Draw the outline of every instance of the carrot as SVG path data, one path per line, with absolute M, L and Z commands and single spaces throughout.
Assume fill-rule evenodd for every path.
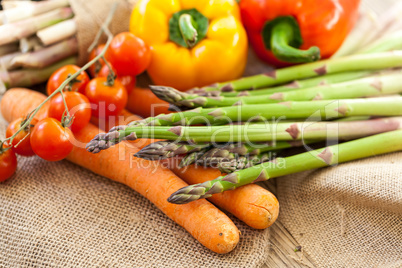
M 206 200 L 200 200 L 183 205 L 177 205 L 167 202 L 167 198 L 175 191 L 187 185 L 171 171 L 158 166 L 152 166 L 152 162 L 132 157 L 140 149 L 134 148 L 127 149 L 124 142 L 98 154 L 88 153 L 82 145 L 90 140 L 101 131 L 95 126 L 90 124 L 75 135 L 76 141 L 73 150 L 66 159 L 92 171 L 97 174 L 104 176 L 128 186 L 140 193 L 154 204 L 170 218 L 183 227 L 204 246 L 217 253 L 227 253 L 234 249 L 239 240 L 239 231 L 232 221 L 222 212 Z M 14 89 L 6 92 L 1 101 L 1 112 L 6 120 L 10 121 L 20 117 L 27 113 L 32 107 L 31 103 L 41 102 L 45 96 L 26 89 Z M 17 113 L 10 108 L 19 106 L 21 101 L 20 97 L 26 98 L 25 104 L 28 109 L 19 108 Z M 123 155 L 125 161 L 121 161 Z
M 117 116 L 112 116 L 106 119 L 103 118 L 103 119 L 95 117 L 91 117 L 91 123 L 95 125 L 99 128 L 104 131 L 108 131 L 109 130 L 113 127 L 119 125 L 126 125 L 130 122 L 140 120 L 143 118 L 139 116 L 132 113 L 125 109 Z M 138 139 L 133 141 L 129 141 L 129 143 L 140 149 L 154 142 L 159 141 L 158 139 Z
M 1 104 L 1 112 L 4 119 L 9 122 L 12 122 L 14 119 L 25 116 L 37 107 L 44 101 L 46 97 L 41 93 L 34 91 L 29 91 L 29 98 L 28 95 L 27 89 L 23 88 L 14 88 L 11 94 L 14 99 L 6 98 L 11 95 L 9 94 L 6 93 L 2 99 Z M 39 120 L 47 117 L 47 114 L 49 102 L 47 102 L 34 117 Z
M 126 109 L 135 114 L 137 114 L 143 117 L 148 117 L 163 113 L 167 114 L 172 112 L 168 110 L 169 105 L 167 102 L 163 101 L 158 98 L 152 93 L 150 89 L 140 88 L 133 88 L 133 90 L 128 97 L 128 101 L 126 107 Z
M 211 202 L 231 213 L 239 219 L 251 227 L 258 229 L 264 229 L 272 225 L 277 219 L 279 212 L 279 204 L 277 198 L 272 193 L 256 184 L 249 184 L 236 189 L 232 191 L 228 191 L 218 194 L 216 194 L 209 198 Z M 219 170 L 211 168 L 206 168 L 193 165 L 183 168 L 178 168 L 177 165 L 178 161 L 174 160 L 169 161 L 169 166 L 174 173 L 189 184 L 193 184 L 202 183 L 216 178 L 222 175 Z

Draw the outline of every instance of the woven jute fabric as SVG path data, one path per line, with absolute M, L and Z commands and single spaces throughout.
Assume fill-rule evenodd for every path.
M 0 184 L 0 267 L 173 267 L 260 267 L 269 251 L 269 230 L 258 231 L 250 228 L 232 217 L 241 232 L 241 240 L 235 250 L 226 255 L 215 254 L 204 247 L 183 229 L 167 217 L 146 199 L 128 187 L 94 174 L 67 161 L 55 162 L 47 162 L 36 157 L 24 158 L 20 157 L 16 174 L 9 180 Z M 4 137 L 4 125 L 2 121 L 0 137 Z
M 95 0 L 69 0 L 75 15 L 74 19 L 75 19 L 77 26 L 77 38 L 79 46 L 78 63 L 81 65 L 85 64 L 88 60 L 88 53 L 87 51 L 90 45 L 93 41 L 99 29 L 104 22 L 106 17 L 114 3 L 118 5 L 112 21 L 108 27 L 112 34 L 116 34 L 121 32 L 128 31 L 129 27 L 129 20 L 133 4 L 135 4 L 136 0 L 101 0 L 103 1 Z M 100 43 L 107 41 L 106 38 L 103 34 Z
M 321 267 L 402 267 L 402 153 L 394 153 L 343 164 L 335 167 L 306 172 L 277 179 L 277 193 L 281 208 L 279 219 L 293 236 L 300 244 L 305 252 Z

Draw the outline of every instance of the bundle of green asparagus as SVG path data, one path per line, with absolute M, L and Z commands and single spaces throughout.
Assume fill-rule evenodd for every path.
M 158 115 L 113 128 L 107 133 L 97 135 L 87 146 L 87 150 L 93 153 L 98 153 L 122 141 L 143 138 L 163 139 L 144 148 L 134 156 L 150 160 L 159 160 L 176 157 L 181 161 L 179 166 L 183 168 L 191 164 L 214 167 L 229 175 L 220 177 L 212 181 L 184 188 L 173 194 L 169 201 L 173 203 L 181 204 L 250 183 L 310 169 L 328 166 L 343 162 L 402 149 L 402 144 L 399 140 L 402 136 L 402 83 L 402 51 L 394 51 L 350 56 L 284 68 L 267 74 L 261 74 L 186 92 L 180 92 L 168 87 L 152 87 L 153 92 L 162 99 L 182 108 L 196 108 L 175 113 Z M 281 158 L 282 152 L 292 155 L 294 146 L 305 153 Z M 323 149 L 314 150 L 309 146 L 327 145 Z
M 0 88 L 2 91 L 10 87 L 23 86 L 29 86 L 43 82 L 56 70 L 62 66 L 68 64 L 75 64 L 78 51 L 78 43 L 75 35 L 77 30 L 73 12 L 69 5 L 69 0 L 51 0 L 42 2 L 30 1 L 11 1 L 4 5 L 4 9 L 0 14 Z
M 171 87 L 157 86 L 152 86 L 151 90 L 161 99 L 181 108 L 210 107 L 221 107 L 237 105 L 242 105 L 274 103 L 290 101 L 301 101 L 324 100 L 371 97 L 402 93 L 402 89 L 398 83 L 402 77 L 402 73 L 398 70 L 384 72 L 385 69 L 402 67 L 402 51 L 387 52 L 350 56 L 332 60 L 326 60 L 280 69 L 267 74 L 263 74 L 242 78 L 238 80 L 222 83 L 199 89 L 195 89 L 197 93 L 181 92 Z M 284 83 L 292 83 L 284 86 L 270 88 Z M 376 71 L 383 71 L 379 73 L 367 73 L 367 70 Z M 233 97 L 233 92 L 241 92 Z M 326 84 L 330 81 L 337 81 L 332 84 Z M 314 78 L 305 80 L 297 81 L 304 78 Z M 232 95 L 224 95 L 230 91 Z M 324 81 L 324 83 L 320 82 L 318 86 L 317 81 Z M 208 92 L 214 94 L 209 96 Z

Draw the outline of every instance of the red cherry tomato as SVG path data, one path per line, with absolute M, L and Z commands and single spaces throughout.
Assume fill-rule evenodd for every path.
M 28 127 L 21 130 L 15 137 L 12 142 L 13 151 L 18 154 L 24 156 L 31 156 L 35 154 L 32 149 L 31 147 L 30 140 L 30 136 L 34 126 L 37 122 L 37 120 L 36 119 L 32 119 L 29 126 Z M 15 134 L 20 129 L 23 124 L 24 118 L 20 118 L 10 123 L 6 130 L 6 137 L 8 138 Z
M 97 75 L 97 74 L 105 64 L 104 60 L 101 57 L 100 59 L 88 68 L 88 70 L 90 74 L 92 77 L 96 77 Z M 101 53 L 105 46 L 105 44 L 100 44 L 96 47 L 90 52 L 88 62 L 92 60 Z
M 137 77 L 128 75 L 126 76 L 121 76 L 117 78 L 123 85 L 126 88 L 128 96 L 132 92 L 136 85 L 136 78 Z M 106 77 L 108 76 L 110 72 L 108 66 L 106 65 L 104 65 L 98 74 L 98 77 Z M 114 72 L 116 73 L 115 69 L 112 67 Z
M 55 71 L 51 76 L 48 81 L 47 86 L 47 94 L 49 95 L 55 91 L 68 77 L 70 75 L 72 75 L 80 70 L 79 66 L 73 65 L 66 65 Z M 86 72 L 83 71 L 82 73 L 75 78 L 72 82 L 68 84 L 64 90 L 79 91 L 77 92 L 83 93 L 85 92 L 85 88 L 88 82 L 89 82 L 89 78 Z
M 84 128 L 89 123 L 91 116 L 91 109 L 89 101 L 87 97 L 82 94 L 78 92 L 63 92 L 65 99 L 69 112 L 70 116 L 74 116 L 73 122 L 70 128 L 73 132 L 77 132 Z M 51 99 L 51 100 L 48 112 L 48 116 L 56 119 L 59 121 L 61 121 L 65 111 L 64 103 L 61 94 L 58 94 Z
M 143 72 L 147 69 L 150 63 L 151 59 L 151 52 L 149 48 L 143 40 L 128 32 L 124 32 L 115 36 L 112 41 L 107 51 L 105 56 L 108 61 L 113 65 L 116 70 L 118 76 L 124 76 L 129 75 L 134 76 L 138 75 Z
M 40 157 L 48 161 L 58 161 L 63 159 L 73 150 L 73 144 L 69 141 L 73 139 L 73 135 L 70 129 L 62 126 L 60 122 L 53 118 L 47 118 L 38 122 L 35 126 L 31 134 L 31 145 L 34 152 Z
M 127 98 L 128 98 L 126 90 L 119 80 L 115 80 L 113 85 L 108 86 L 107 78 L 103 77 L 99 77 L 91 80 L 88 84 L 86 88 L 86 95 L 91 103 L 93 104 L 92 111 L 92 115 L 99 118 L 106 118 L 110 116 L 115 116 L 119 114 L 125 107 L 127 103 Z
M 15 154 L 13 150 L 11 149 L 6 149 L 8 150 L 4 149 L 9 147 L 4 145 L 3 144 L 3 148 L 0 148 L 0 182 L 2 182 L 6 180 L 12 176 L 15 172 L 17 167 L 17 159 Z

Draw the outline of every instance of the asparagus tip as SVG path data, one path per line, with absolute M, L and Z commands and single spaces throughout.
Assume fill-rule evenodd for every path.
M 188 95 L 187 93 L 181 92 L 176 89 L 171 87 L 161 86 L 157 86 L 151 85 L 150 88 L 153 93 L 160 99 L 173 104 L 185 98 L 186 95 Z

